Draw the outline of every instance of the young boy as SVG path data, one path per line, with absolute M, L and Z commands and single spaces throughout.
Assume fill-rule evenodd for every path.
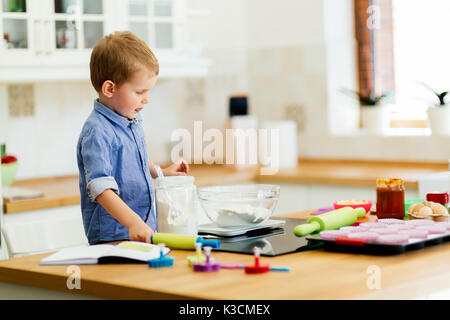
M 97 43 L 93 49 L 90 62 L 91 81 L 99 96 L 94 102 L 94 109 L 84 124 L 77 144 L 77 160 L 79 171 L 79 184 L 81 196 L 81 205 L 84 228 L 90 245 L 121 240 L 150 242 L 150 237 L 156 229 L 156 212 L 152 179 L 157 177 L 155 167 L 148 159 L 141 115 L 139 113 L 149 101 L 149 93 L 155 84 L 159 71 L 158 61 L 146 43 L 130 32 L 125 31 L 106 36 Z M 186 175 L 189 169 L 187 163 L 180 161 L 163 170 L 164 175 Z

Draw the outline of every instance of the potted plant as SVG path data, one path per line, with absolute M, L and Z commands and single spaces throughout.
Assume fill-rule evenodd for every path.
M 449 92 L 445 91 L 440 92 L 433 89 L 429 86 L 424 83 L 421 84 L 433 93 L 437 97 L 437 101 L 431 106 L 427 109 L 428 120 L 428 124 L 431 130 L 433 135 L 450 135 L 450 104 L 445 101 L 447 97 Z
M 17 173 L 18 167 L 18 160 L 16 156 L 12 155 L 6 153 L 6 146 L 7 145 L 3 144 L 0 146 L 1 164 L 1 180 L 2 186 L 10 186 L 14 181 Z
M 361 108 L 360 108 L 362 127 L 368 135 L 383 135 L 387 134 L 390 126 L 390 111 L 388 105 L 383 103 L 385 100 L 394 94 L 391 92 L 384 93 L 380 95 L 377 95 L 372 92 L 365 94 L 356 91 L 348 90 L 344 90 L 343 92 L 351 95 L 357 98 L 359 102 Z

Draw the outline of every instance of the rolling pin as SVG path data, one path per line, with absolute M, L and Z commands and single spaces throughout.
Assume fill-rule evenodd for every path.
M 307 220 L 306 224 L 297 225 L 294 229 L 294 234 L 299 237 L 305 236 L 318 231 L 339 229 L 344 226 L 352 225 L 356 222 L 358 218 L 363 218 L 366 214 L 365 208 L 359 207 L 354 209 L 350 207 L 344 207 L 339 209 L 330 211 L 326 213 L 316 216 L 312 217 Z
M 154 244 L 164 243 L 168 247 L 172 249 L 196 249 L 196 243 L 202 243 L 203 248 L 207 246 L 214 248 L 220 248 L 220 241 L 216 240 L 205 240 L 198 236 L 186 235 L 181 234 L 161 233 L 155 233 L 150 237 L 150 242 Z

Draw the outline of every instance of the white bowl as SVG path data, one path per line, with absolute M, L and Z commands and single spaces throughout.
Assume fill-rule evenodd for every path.
M 198 188 L 198 196 L 201 204 L 210 220 L 218 226 L 227 228 L 240 227 L 259 224 L 265 222 L 271 217 L 278 202 L 280 191 L 280 186 L 276 185 L 262 184 L 243 184 L 239 185 L 223 185 Z

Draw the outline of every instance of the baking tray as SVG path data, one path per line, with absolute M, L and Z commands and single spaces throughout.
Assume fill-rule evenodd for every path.
M 356 253 L 360 253 L 378 255 L 392 255 L 405 253 L 406 251 L 423 249 L 429 246 L 438 245 L 450 240 L 450 230 L 445 233 L 439 234 L 432 234 L 423 239 L 409 239 L 408 242 L 401 244 L 385 244 L 377 243 L 375 240 L 369 241 L 361 239 L 351 238 L 353 239 L 345 238 L 338 238 L 335 240 L 330 240 L 320 239 L 319 234 L 307 236 L 306 238 L 311 244 L 322 245 L 325 250 L 340 252 Z

